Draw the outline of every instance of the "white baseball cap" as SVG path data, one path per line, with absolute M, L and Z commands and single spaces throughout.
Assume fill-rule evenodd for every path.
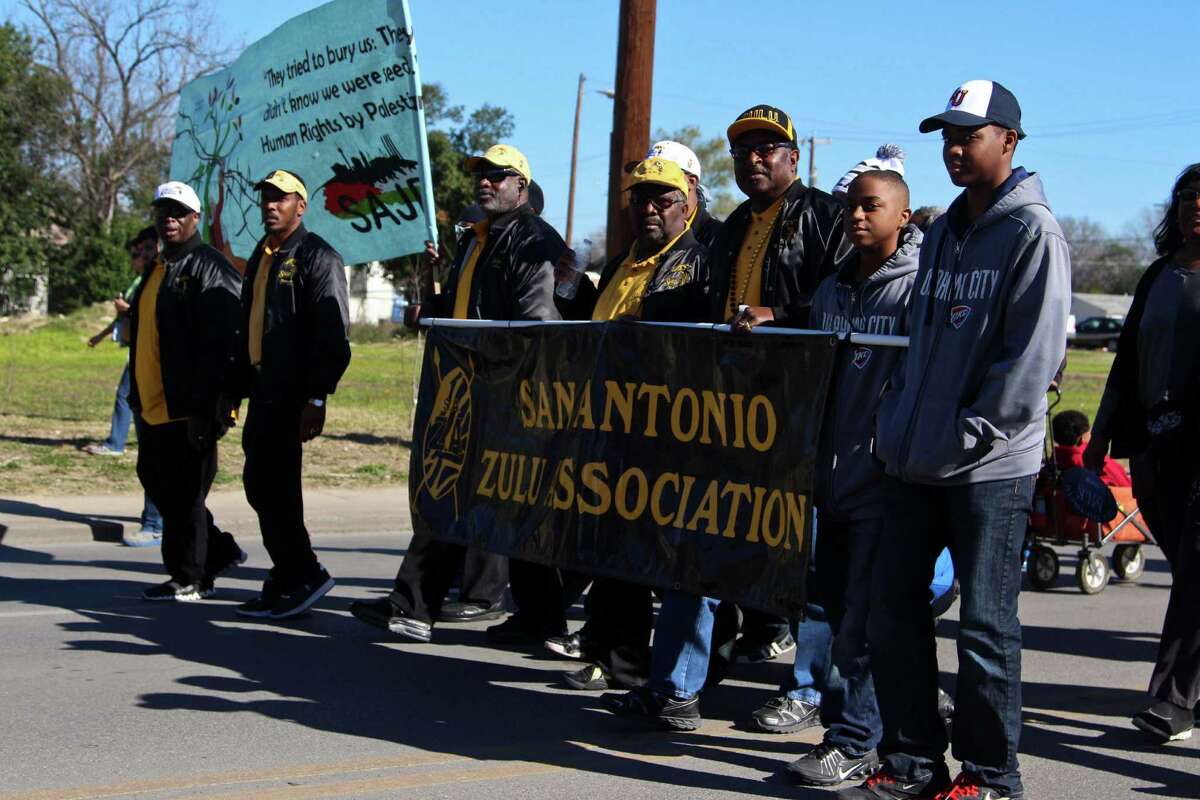
M 166 201 L 174 201 L 194 212 L 201 213 L 201 204 L 197 194 L 189 185 L 179 181 L 172 181 L 159 185 L 156 190 L 153 205 Z
M 698 179 L 701 177 L 701 164 L 695 153 L 688 147 L 678 142 L 670 140 L 662 140 L 651 145 L 646 155 L 647 159 L 658 157 L 674 162 L 684 171 L 693 175 Z

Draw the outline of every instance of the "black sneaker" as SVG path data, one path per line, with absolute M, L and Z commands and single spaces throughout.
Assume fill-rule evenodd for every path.
M 247 561 L 248 557 L 247 553 L 235 544 L 236 552 L 230 555 L 227 559 L 220 563 L 213 565 L 211 569 L 206 570 L 207 577 L 211 580 L 221 576 L 227 573 L 234 568 L 243 564 Z
M 1132 724 L 1162 742 L 1178 741 L 1190 738 L 1195 724 L 1195 716 L 1193 712 L 1169 702 L 1160 700 L 1155 702 L 1145 710 L 1133 717 Z
M 514 614 L 502 623 L 486 628 L 486 636 L 489 642 L 496 645 L 530 645 L 544 643 L 547 638 L 564 635 L 566 631 L 559 629 L 548 628 L 528 623 L 518 614 Z
M 626 693 L 605 695 L 602 700 L 607 709 L 618 716 L 636 719 L 667 730 L 686 731 L 696 730 L 701 723 L 698 696 L 687 700 L 679 700 L 659 695 L 646 686 Z
M 297 616 L 304 613 L 318 600 L 331 590 L 336 583 L 324 568 L 313 578 L 280 594 L 278 601 L 266 616 L 271 619 L 283 619 Z
M 432 626 L 428 623 L 413 618 L 394 605 L 388 597 L 382 597 L 372 601 L 354 601 L 349 608 L 354 617 L 365 623 L 391 632 L 402 637 L 415 641 L 426 643 L 430 642 L 432 637 Z
M 187 602 L 196 601 L 207 598 L 213 595 L 215 591 L 211 583 L 202 582 L 197 584 L 181 584 L 171 579 L 142 591 L 142 600 L 153 601 L 166 601 Z
M 808 701 L 791 699 L 786 694 L 772 699 L 752 713 L 752 721 L 757 728 L 767 733 L 780 734 L 792 733 L 808 728 L 818 726 L 820 722 L 819 706 Z
M 547 638 L 543 643 L 546 649 L 567 658 L 578 659 L 583 658 L 583 642 L 581 632 Z
M 1010 800 L 1023 800 L 1023 793 L 1014 794 L 1006 790 L 1000 790 L 986 785 L 970 773 L 963 772 L 959 774 L 951 784 L 935 796 L 935 800 Z
M 259 595 L 238 605 L 235 609 L 235 613 L 241 616 L 253 618 L 264 618 L 269 616 L 271 611 L 279 602 L 280 594 L 271 581 L 267 580 L 264 584 L 263 588 Z
M 563 678 L 566 684 L 573 689 L 589 691 L 607 690 L 613 688 L 610 684 L 610 675 L 600 664 L 589 664 L 577 671 L 564 673 Z
M 864 780 L 872 775 L 879 769 L 880 763 L 874 749 L 861 756 L 854 756 L 831 744 L 823 742 L 815 747 L 799 759 L 790 763 L 786 768 L 789 775 L 796 781 L 807 785 L 820 786 L 832 786 L 842 782 L 853 780 Z
M 932 777 L 922 781 L 907 781 L 890 776 L 882 771 L 878 771 L 859 786 L 839 790 L 835 796 L 839 800 L 932 800 L 947 791 L 950 785 L 948 770 L 944 764 L 940 764 Z
M 767 642 L 748 640 L 744 637 L 737 640 L 733 649 L 733 659 L 743 659 L 753 663 L 771 660 L 775 659 L 796 648 L 796 643 L 790 631 L 785 631 L 774 639 Z
M 463 623 L 492 620 L 501 618 L 506 613 L 501 602 L 491 605 L 485 605 L 470 603 L 452 602 L 444 605 L 438 618 L 439 622 L 452 623 Z

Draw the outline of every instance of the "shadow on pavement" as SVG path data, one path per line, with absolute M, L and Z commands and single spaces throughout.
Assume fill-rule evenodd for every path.
M 113 515 L 93 516 L 65 511 L 61 509 L 28 502 L 0 499 L 0 513 L 42 519 L 50 519 L 81 524 L 89 527 L 93 541 L 120 542 L 123 529 L 123 522 L 139 522 L 139 516 L 117 516 Z M 0 525 L 0 543 L 8 529 L 6 525 Z

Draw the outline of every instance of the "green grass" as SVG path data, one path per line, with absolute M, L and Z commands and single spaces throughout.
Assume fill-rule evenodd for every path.
M 112 307 L 100 304 L 68 316 L 36 321 L 0 321 L 0 475 L 0 495 L 99 493 L 137 491 L 136 441 L 131 432 L 130 449 L 123 458 L 89 456 L 80 449 L 107 436 L 115 389 L 128 352 L 107 341 L 89 350 L 86 339 L 107 324 Z M 375 327 L 352 331 L 352 361 L 329 404 L 325 435 L 305 447 L 305 480 L 307 485 L 365 487 L 406 481 L 415 378 L 420 368 L 417 340 L 413 337 L 396 338 L 394 328 Z M 221 442 L 217 485 L 232 488 L 239 486 L 243 460 L 238 427 Z

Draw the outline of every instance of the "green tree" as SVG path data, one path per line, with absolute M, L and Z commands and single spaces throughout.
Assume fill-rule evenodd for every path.
M 57 119 L 57 109 L 65 90 L 64 84 L 34 61 L 34 47 L 31 38 L 7 22 L 0 26 L 0 183 L 6 195 L 0 206 L 0 312 L 22 309 L 40 277 L 45 276 L 55 230 L 52 226 L 54 200 L 62 194 L 60 185 L 54 180 L 51 158 L 61 132 Z
M 709 213 L 720 219 L 727 217 L 740 203 L 740 199 L 734 193 L 734 180 L 733 165 L 726 139 L 722 135 L 704 139 L 698 126 L 691 125 L 672 131 L 658 129 L 654 135 L 654 141 L 667 140 L 677 141 L 693 150 L 701 164 L 701 183 L 708 189 L 710 196 Z

